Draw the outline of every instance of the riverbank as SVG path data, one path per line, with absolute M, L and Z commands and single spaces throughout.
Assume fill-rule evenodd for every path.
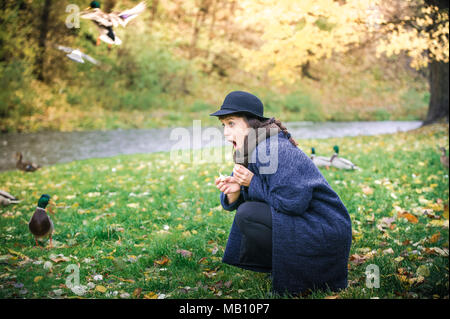
M 225 161 L 212 163 L 200 159 L 191 164 L 171 162 L 169 153 L 130 155 L 78 161 L 46 167 L 32 174 L 14 171 L 0 173 L 0 186 L 23 200 L 20 204 L 0 208 L 0 298 L 70 298 L 78 296 L 66 286 L 67 265 L 79 265 L 81 284 L 87 286 L 82 297 L 98 298 L 270 298 L 270 280 L 263 274 L 257 274 L 223 264 L 221 260 L 234 214 L 221 208 L 214 180 L 220 173 L 228 174 L 232 171 L 231 154 L 225 151 Z M 349 287 L 339 293 L 315 292 L 307 298 L 448 298 L 448 210 L 449 192 L 448 171 L 441 166 L 437 145 L 449 145 L 448 125 L 431 125 L 413 131 L 373 136 L 299 140 L 299 145 L 306 153 L 313 145 L 320 156 L 329 152 L 334 144 L 340 145 L 341 154 L 361 167 L 362 171 L 321 170 L 325 177 L 339 195 L 348 209 L 352 219 L 353 239 L 349 264 Z M 27 223 L 42 192 L 50 194 L 56 203 L 54 249 L 42 250 L 33 247 L 34 241 L 27 228 Z M 378 265 L 380 273 L 380 288 L 367 288 L 365 271 L 368 265 Z M 195 150 L 196 156 L 203 151 Z
M 16 169 L 15 153 L 19 151 L 23 153 L 25 160 L 37 163 L 43 166 L 91 158 L 100 158 L 126 154 L 149 153 L 193 148 L 216 147 L 230 145 L 223 136 L 223 131 L 216 121 L 215 126 L 207 127 L 200 121 L 193 122 L 190 127 L 151 129 L 69 132 L 8 133 L 0 136 L 0 171 Z M 411 130 L 421 126 L 421 122 L 402 122 L 384 121 L 382 122 L 326 122 L 322 123 L 302 122 L 288 122 L 284 123 L 293 137 L 302 139 L 340 137 L 349 136 L 385 134 Z

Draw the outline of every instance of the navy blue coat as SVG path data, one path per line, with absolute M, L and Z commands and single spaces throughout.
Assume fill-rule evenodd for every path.
M 325 289 L 338 290 L 347 287 L 348 259 L 352 238 L 351 221 L 347 209 L 310 158 L 286 138 L 282 131 L 258 144 L 250 157 L 248 168 L 254 175 L 248 188 L 242 186 L 240 197 L 230 205 L 225 194 L 220 194 L 221 203 L 224 209 L 230 211 L 236 210 L 240 204 L 247 200 L 265 202 L 271 207 L 272 219 L 272 276 L 273 290 L 278 293 L 298 293 L 310 289 Z M 260 271 L 239 264 L 240 245 L 242 234 L 234 221 L 232 225 L 222 262 L 251 270 Z M 266 165 L 269 154 L 271 159 L 278 154 L 278 166 L 275 172 L 266 174 L 260 169 L 274 164 Z M 270 151 L 270 144 L 278 141 L 278 149 Z

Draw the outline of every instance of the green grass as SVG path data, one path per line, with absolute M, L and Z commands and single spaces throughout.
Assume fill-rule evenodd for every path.
M 83 298 L 94 298 L 146 297 L 185 298 L 279 298 L 270 294 L 270 280 L 266 275 L 243 270 L 221 263 L 234 213 L 221 209 L 218 190 L 214 186 L 214 179 L 220 173 L 231 173 L 231 149 L 227 148 L 223 161 L 214 163 L 203 158 L 193 164 L 171 161 L 169 153 L 144 154 L 85 160 L 45 167 L 34 173 L 12 171 L 0 173 L 0 187 L 24 200 L 19 204 L 0 208 L 0 298 L 71 298 L 79 297 L 66 287 L 66 267 L 71 264 L 80 265 L 80 283 L 89 287 Z M 448 125 L 436 125 L 405 133 L 367 137 L 355 137 L 314 140 L 298 140 L 300 147 L 308 154 L 313 145 L 318 155 L 330 155 L 334 144 L 339 144 L 342 157 L 348 158 L 362 167 L 362 171 L 321 170 L 349 210 L 353 225 L 353 240 L 349 265 L 349 287 L 338 294 L 325 291 L 316 291 L 304 298 L 323 298 L 329 296 L 341 298 L 448 298 L 448 257 L 438 254 L 448 252 L 448 171 L 441 166 L 437 145 L 448 145 Z M 36 249 L 27 224 L 41 193 L 49 193 L 56 202 L 54 249 Z M 365 268 L 371 264 L 378 265 L 381 274 L 380 288 L 366 288 Z M 398 213 L 409 212 L 416 220 L 398 217 Z M 391 228 L 383 224 L 383 218 L 394 217 Z M 176 250 L 187 250 L 193 254 L 185 257 Z M 51 272 L 43 267 L 49 260 L 52 264 Z M 102 279 L 95 282 L 94 275 L 102 275 Z M 202 151 L 195 151 L 193 156 L 199 156 Z

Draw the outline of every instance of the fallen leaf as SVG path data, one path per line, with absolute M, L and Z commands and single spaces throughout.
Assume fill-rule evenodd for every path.
M 180 254 L 184 257 L 190 257 L 192 256 L 192 252 L 191 252 L 187 250 L 182 249 L 178 249 L 176 252 Z
M 430 243 L 435 243 L 439 240 L 441 235 L 439 231 L 438 233 L 433 234 L 429 240 Z
M 124 299 L 128 299 L 130 296 L 130 294 L 125 292 L 125 293 L 120 294 L 120 298 Z
M 166 264 L 171 260 L 167 257 L 165 256 L 163 257 L 159 260 L 155 260 L 154 263 L 158 265 L 164 265 Z
M 448 219 L 446 220 L 442 220 L 442 219 L 440 220 L 433 220 L 428 223 L 428 225 L 436 227 L 448 227 Z
M 112 277 L 118 279 L 120 281 L 124 282 L 135 283 L 135 280 L 131 279 L 127 279 L 123 278 L 113 275 L 109 275 L 109 277 Z
M 95 288 L 95 290 L 99 292 L 104 293 L 107 291 L 107 288 L 101 285 L 97 285 Z
M 35 283 L 43 279 L 43 276 L 36 276 L 34 279 L 34 281 Z
M 89 197 L 97 197 L 101 195 L 99 192 L 90 192 L 86 194 L 88 198 Z
M 444 248 L 444 249 L 437 247 L 432 247 L 430 248 L 425 248 L 425 252 L 429 254 L 433 254 L 442 256 L 447 257 L 449 256 L 449 252 L 448 248 Z
M 30 258 L 25 255 L 19 252 L 17 252 L 13 250 L 8 248 L 8 250 L 11 254 L 16 255 L 22 258 L 23 259 L 29 260 L 28 259 Z
M 401 256 L 398 257 L 394 259 L 396 262 L 400 262 L 404 260 L 405 259 Z
M 416 274 L 423 277 L 428 277 L 430 275 L 430 271 L 428 267 L 426 265 L 422 265 L 418 267 L 416 271 Z
M 225 281 L 224 285 L 226 288 L 230 288 L 232 284 L 232 280 L 230 280 L 226 282 Z
M 63 256 L 60 257 L 50 258 L 54 263 L 65 262 L 70 261 L 70 258 Z
M 142 288 L 136 288 L 133 292 L 133 297 L 138 298 L 140 297 L 142 290 Z
M 107 217 L 112 217 L 116 216 L 116 213 L 106 213 L 99 215 L 94 218 L 93 221 L 97 221 L 102 218 Z
M 158 298 L 158 294 L 157 294 L 154 292 L 150 292 L 144 295 L 144 299 L 156 299 Z
M 369 195 L 373 194 L 374 191 L 373 188 L 372 188 L 368 186 L 364 186 L 362 189 L 363 193 L 367 195 Z
M 400 218 L 405 218 L 410 222 L 414 224 L 418 223 L 418 218 L 413 215 L 407 212 L 398 212 L 397 215 Z

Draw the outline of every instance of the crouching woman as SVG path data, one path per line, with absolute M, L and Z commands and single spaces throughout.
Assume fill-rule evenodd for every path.
M 263 105 L 257 97 L 247 92 L 235 91 L 227 95 L 221 109 L 210 115 L 217 116 L 222 123 L 226 139 L 233 144 L 234 169 L 230 176 L 217 178 L 215 182 L 217 188 L 221 191 L 220 198 L 223 209 L 230 211 L 236 211 L 223 258 L 224 263 L 254 271 L 271 273 L 273 290 L 277 293 L 297 294 L 317 289 L 329 289 L 335 291 L 347 287 L 347 266 L 352 237 L 351 222 L 347 209 L 310 158 L 301 150 L 280 121 L 263 117 Z

